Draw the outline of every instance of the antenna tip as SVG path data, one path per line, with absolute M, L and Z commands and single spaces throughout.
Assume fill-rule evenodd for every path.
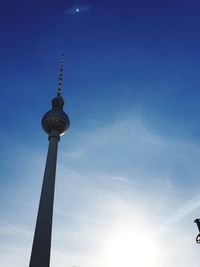
M 61 58 L 60 66 L 60 70 L 58 82 L 57 96 L 61 96 L 62 81 L 63 79 L 63 71 L 64 57 L 64 53 L 62 53 Z

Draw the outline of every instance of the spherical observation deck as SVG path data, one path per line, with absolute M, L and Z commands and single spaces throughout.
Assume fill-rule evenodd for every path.
M 65 132 L 69 127 L 70 123 L 69 118 L 65 112 L 63 110 L 64 101 L 62 97 L 60 96 L 58 96 L 52 100 L 52 109 L 44 114 L 43 118 L 42 119 L 42 126 L 45 132 L 49 134 L 53 132 L 54 131 L 56 131 L 60 134 L 58 135 L 63 135 Z

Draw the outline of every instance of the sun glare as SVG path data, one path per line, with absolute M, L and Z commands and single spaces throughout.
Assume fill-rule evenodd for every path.
M 135 266 L 140 267 L 148 266 L 149 267 L 154 267 L 158 266 L 158 250 L 156 247 L 156 243 L 153 237 L 147 232 L 140 231 L 128 229 L 121 229 L 115 232 L 109 239 L 106 248 L 106 255 L 105 259 L 106 261 L 104 266 L 109 267 Z

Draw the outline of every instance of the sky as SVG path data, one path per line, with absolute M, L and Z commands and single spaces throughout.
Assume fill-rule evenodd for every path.
M 187 1 L 141 0 L 125 1 L 60 0 L 38 1 L 38 0 L 1 1 L 0 16 L 0 34 L 1 38 L 0 61 L 0 83 L 1 93 L 0 112 L 2 116 L 0 141 L 0 267 L 28 267 L 30 257 L 34 230 L 48 144 L 48 138 L 41 127 L 41 119 L 44 113 L 51 108 L 51 100 L 56 94 L 61 53 L 65 52 L 63 91 L 65 102 L 65 111 L 70 118 L 71 127 L 61 139 L 59 144 L 53 226 L 51 261 L 51 267 L 120 267 L 124 265 L 143 267 L 199 267 L 199 246 L 194 242 L 199 231 L 193 221 L 200 216 L 200 122 L 200 91 L 199 87 L 200 59 L 200 16 L 200 4 L 195 0 Z M 72 12 L 73 7 L 78 7 L 80 12 Z

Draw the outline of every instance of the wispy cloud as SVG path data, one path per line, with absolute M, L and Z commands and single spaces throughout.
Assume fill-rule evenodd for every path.
M 198 194 L 188 201 L 183 201 L 182 205 L 180 202 L 180 207 L 177 208 L 172 212 L 171 216 L 170 216 L 165 219 L 163 224 L 158 228 L 158 232 L 160 232 L 164 231 L 170 227 L 174 224 L 179 222 L 182 219 L 191 213 L 199 208 L 200 208 L 200 194 Z M 200 214 L 199 211 L 198 213 L 197 211 L 197 218 Z M 192 221 L 191 222 L 192 224 Z
M 11 235 L 20 235 L 24 234 L 27 235 L 32 236 L 32 233 L 26 229 L 20 226 L 8 223 L 1 220 L 0 221 L 0 235 L 6 235 L 4 236 Z

